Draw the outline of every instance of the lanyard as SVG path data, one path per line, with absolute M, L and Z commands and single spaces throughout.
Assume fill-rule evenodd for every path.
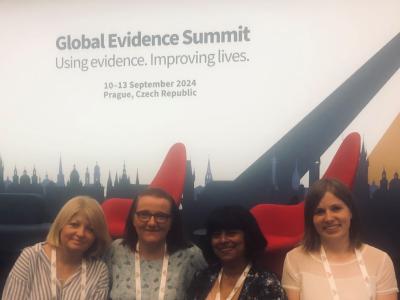
M 329 284 L 331 291 L 332 296 L 334 300 L 338 300 L 340 299 L 338 293 L 336 285 L 330 265 L 327 258 L 326 253 L 322 245 L 321 248 L 320 254 L 323 265 Z M 358 264 L 362 275 L 363 281 L 366 287 L 366 290 L 368 294 L 368 299 L 372 300 L 370 281 L 370 279 L 362 256 L 360 251 L 358 249 L 354 249 L 357 261 Z
M 238 279 L 235 285 L 226 299 L 227 300 L 231 300 L 234 296 L 243 283 L 251 267 L 251 264 L 248 264 L 244 270 L 241 275 Z M 220 287 L 223 270 L 222 267 L 221 269 L 218 276 L 218 292 L 217 292 L 215 300 L 220 300 Z
M 162 267 L 160 284 L 158 300 L 163 300 L 165 296 L 165 290 L 167 275 L 169 256 L 167 252 L 167 248 L 165 243 L 164 249 L 164 253 Z M 136 300 L 141 300 L 141 282 L 140 265 L 139 244 L 138 242 L 137 245 L 135 253 L 135 273 L 136 295 Z
M 50 266 L 51 270 L 51 298 L 52 300 L 56 300 L 57 298 L 56 285 L 57 280 L 56 277 L 56 252 L 53 248 L 51 251 L 51 262 Z M 87 270 L 86 263 L 85 259 L 82 259 L 81 272 L 81 280 L 80 285 L 81 289 L 80 300 L 84 300 L 85 298 L 86 286 L 86 276 Z

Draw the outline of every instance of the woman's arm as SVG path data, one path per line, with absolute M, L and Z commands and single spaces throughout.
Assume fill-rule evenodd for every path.
M 28 291 L 29 281 L 29 274 L 33 273 L 30 271 L 31 266 L 30 261 L 31 263 L 32 258 L 30 254 L 32 254 L 33 249 L 25 250 L 21 254 L 14 265 L 8 277 L 4 287 L 2 296 L 1 300 L 23 300 L 28 299 L 29 289 Z
M 376 300 L 397 300 L 398 293 L 397 292 L 397 282 L 394 268 L 393 263 L 391 259 L 385 252 L 383 256 L 383 261 L 380 266 L 380 269 L 377 276 L 376 296 Z
M 3 292 L 1 300 L 23 300 L 28 299 L 28 285 L 26 281 L 22 280 L 19 278 L 10 273 L 10 274 L 7 279 Z
M 289 254 L 287 254 L 284 263 L 282 278 L 282 284 L 285 290 L 288 300 L 300 300 L 300 289 L 301 287 L 299 275 L 297 273 L 291 263 L 290 260 Z
M 382 295 L 377 295 L 376 300 L 396 300 L 398 299 L 397 294 L 398 293 L 394 293 L 390 294 Z

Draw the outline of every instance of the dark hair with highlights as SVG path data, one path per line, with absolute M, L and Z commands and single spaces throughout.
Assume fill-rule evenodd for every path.
M 262 233 L 253 215 L 246 209 L 237 205 L 231 205 L 218 208 L 211 213 L 207 220 L 206 225 L 207 235 L 206 237 L 207 241 L 203 253 L 208 262 L 212 264 L 221 262 L 215 254 L 211 244 L 211 239 L 214 232 L 226 230 L 241 230 L 244 232 L 245 248 L 246 257 L 254 264 L 256 264 L 263 254 L 267 245 L 267 242 Z
M 122 243 L 127 246 L 134 251 L 136 251 L 136 245 L 138 241 L 138 236 L 135 228 L 133 224 L 133 218 L 137 208 L 137 205 L 141 198 L 145 196 L 151 196 L 167 200 L 170 204 L 171 208 L 170 215 L 171 213 L 171 226 L 166 238 L 167 250 L 169 254 L 171 254 L 181 249 L 187 248 L 191 246 L 191 245 L 187 240 L 184 235 L 181 214 L 177 206 L 173 197 L 163 190 L 159 188 L 149 188 L 139 193 L 133 202 L 130 208 L 127 219 L 126 218 L 125 230 Z
M 360 230 L 360 221 L 358 212 L 355 206 L 353 194 L 349 188 L 340 181 L 336 179 L 322 179 L 315 182 L 311 187 L 306 195 L 304 212 L 305 226 L 305 230 L 302 245 L 305 251 L 318 251 L 321 245 L 321 240 L 319 235 L 315 228 L 313 220 L 315 211 L 324 195 L 329 192 L 344 202 L 349 209 L 352 215 L 349 232 L 350 245 L 355 248 L 361 247 Z

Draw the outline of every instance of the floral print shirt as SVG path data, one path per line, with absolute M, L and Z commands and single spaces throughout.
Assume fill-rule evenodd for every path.
M 205 268 L 207 266 L 200 249 L 194 246 L 177 251 L 169 257 L 167 276 L 165 300 L 180 300 L 184 299 L 185 293 L 195 272 Z M 122 244 L 122 239 L 114 241 L 106 258 L 106 262 L 109 268 L 111 280 L 110 299 L 115 300 L 135 299 L 135 266 L 134 253 L 126 246 Z M 158 299 L 162 264 L 162 259 L 157 260 L 140 260 L 141 276 L 142 300 L 151 300 Z
M 286 295 L 277 276 L 272 273 L 253 266 L 250 270 L 240 291 L 239 300 L 287 300 Z M 186 300 L 202 300 L 206 299 L 214 284 L 218 277 L 220 266 L 213 266 L 196 273 L 191 283 L 186 296 Z

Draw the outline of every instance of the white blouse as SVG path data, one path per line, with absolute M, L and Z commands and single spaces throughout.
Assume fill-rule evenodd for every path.
M 304 251 L 301 246 L 294 249 L 288 253 L 285 260 L 282 281 L 283 287 L 288 290 L 299 290 L 301 300 L 313 300 L 330 299 L 332 298 L 330 286 L 320 257 Z M 362 255 L 370 279 L 372 299 L 376 299 L 376 294 L 389 294 L 398 292 L 397 284 L 393 264 L 389 256 L 384 252 L 369 245 L 363 244 L 360 251 Z M 337 288 L 339 296 L 341 300 L 363 300 L 368 299 L 368 292 L 364 283 L 358 262 L 355 257 L 347 262 L 339 263 L 329 262 Z

